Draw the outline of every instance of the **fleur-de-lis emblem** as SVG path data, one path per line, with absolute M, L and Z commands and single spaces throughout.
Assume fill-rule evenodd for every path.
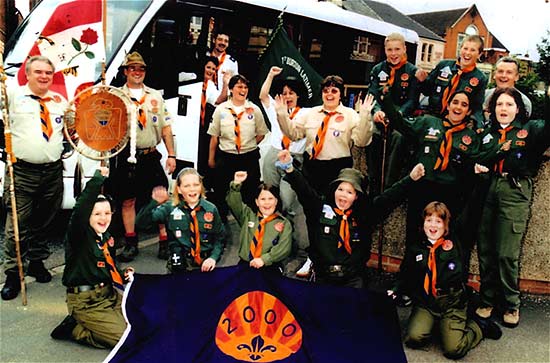
M 252 340 L 250 345 L 246 344 L 239 344 L 237 347 L 238 350 L 247 349 L 250 353 L 249 358 L 254 361 L 260 360 L 264 356 L 263 352 L 268 351 L 273 353 L 278 349 L 272 345 L 268 345 L 264 346 L 265 342 L 263 338 L 259 334 L 252 339 Z

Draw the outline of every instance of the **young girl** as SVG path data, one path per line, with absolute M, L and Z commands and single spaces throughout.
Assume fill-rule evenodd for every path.
M 482 137 L 482 148 L 489 151 L 481 162 L 490 173 L 489 185 L 481 218 L 478 242 L 478 251 L 481 284 L 480 291 L 482 306 L 476 310 L 478 315 L 484 318 L 491 316 L 495 307 L 503 310 L 503 321 L 505 326 L 513 328 L 519 324 L 520 293 L 519 288 L 519 259 L 522 238 L 526 230 L 533 190 L 532 178 L 536 175 L 542 154 L 550 144 L 550 108 L 548 95 L 545 102 L 545 120 L 535 120 L 527 121 L 526 111 L 520 92 L 514 88 L 499 88 L 494 92 L 489 105 L 491 123 Z
M 100 194 L 101 187 L 108 174 L 108 168 L 102 167 L 95 174 L 93 178 L 89 181 L 74 207 L 65 238 L 65 265 L 62 281 L 67 288 L 67 304 L 69 315 L 52 331 L 51 336 L 55 339 L 72 340 L 100 348 L 112 348 L 118 341 L 126 328 L 126 323 L 121 310 L 122 295 L 113 288 L 123 289 L 123 279 L 130 280 L 135 269 L 128 267 L 123 271 L 116 267 L 114 259 L 115 253 L 114 240 L 107 230 L 111 222 L 113 211 L 110 199 Z
M 216 206 L 204 198 L 204 188 L 201 177 L 194 168 L 184 168 L 178 173 L 174 195 L 171 202 L 167 203 L 169 196 L 167 190 L 160 186 L 153 189 L 151 202 L 142 209 L 137 216 L 136 225 L 143 229 L 150 228 L 159 223 L 165 223 L 167 227 L 170 255 L 167 266 L 169 271 L 173 273 L 186 272 L 199 269 L 204 272 L 212 271 L 221 256 L 225 242 L 225 230 Z
M 257 210 L 251 208 L 243 202 L 241 194 L 241 186 L 247 178 L 247 171 L 236 171 L 230 185 L 226 200 L 228 205 L 241 227 L 239 255 L 242 263 L 246 263 L 257 269 L 267 266 L 277 269 L 280 263 L 290 254 L 292 245 L 292 227 L 290 223 L 280 212 L 281 206 L 278 189 L 270 185 L 261 183 L 256 191 L 255 203 Z
M 408 286 L 413 286 L 411 292 L 413 306 L 404 341 L 406 345 L 412 348 L 419 348 L 427 344 L 431 337 L 434 324 L 438 321 L 444 355 L 451 359 L 458 359 L 464 356 L 484 338 L 499 339 L 502 333 L 497 324 L 488 319 L 467 320 L 467 295 L 463 282 L 463 268 L 462 257 L 459 245 L 447 238 L 449 234 L 450 212 L 444 203 L 435 201 L 428 204 L 422 213 L 425 238 L 410 246 L 409 263 L 403 264 L 408 270 L 402 270 L 402 278 L 409 280 Z M 390 290 L 388 294 L 395 298 L 394 291 Z
M 316 282 L 341 286 L 360 288 L 364 287 L 363 276 L 367 261 L 370 257 L 371 235 L 374 228 L 382 220 L 403 200 L 409 186 L 424 175 L 424 167 L 419 163 L 411 172 L 409 177 L 405 178 L 371 201 L 367 199 L 362 186 L 363 176 L 358 170 L 350 168 L 344 168 L 332 182 L 326 196 L 320 196 L 301 172 L 293 167 L 291 154 L 286 150 L 280 152 L 277 165 L 287 173 L 285 178 L 296 192 L 300 201 L 304 208 L 310 243 L 310 257 L 313 262 L 313 268 Z

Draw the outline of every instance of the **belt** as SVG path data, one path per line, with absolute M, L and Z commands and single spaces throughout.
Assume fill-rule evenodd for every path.
M 72 287 L 67 287 L 67 293 L 72 293 L 76 294 L 82 292 L 90 291 L 107 287 L 111 286 L 108 283 L 107 286 L 104 282 L 99 284 L 93 285 L 83 285 Z
M 457 285 L 459 286 L 455 286 L 444 288 L 439 289 L 441 288 L 436 289 L 436 296 L 443 296 L 460 292 L 464 290 L 464 286 L 462 285 Z
M 140 148 L 136 150 L 138 155 L 146 155 L 148 154 L 156 151 L 156 146 L 152 146 L 154 147 L 144 148 Z
M 21 159 L 17 159 L 17 160 L 15 164 L 16 165 L 22 166 L 30 168 L 44 170 L 44 169 L 48 169 L 61 163 L 61 160 L 56 161 L 52 162 L 35 164 L 36 163 L 31 163 Z

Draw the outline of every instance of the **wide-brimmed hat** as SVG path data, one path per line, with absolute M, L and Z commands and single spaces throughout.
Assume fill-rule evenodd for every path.
M 364 193 L 361 186 L 364 178 L 362 174 L 359 170 L 352 168 L 343 168 L 340 172 L 337 178 L 330 183 L 332 184 L 344 182 L 347 182 L 351 184 L 357 192 Z
M 142 57 L 138 52 L 134 51 L 134 52 L 127 54 L 125 58 L 124 62 L 121 67 L 126 67 L 130 65 L 136 64 L 141 65 L 145 67 L 146 65 Z

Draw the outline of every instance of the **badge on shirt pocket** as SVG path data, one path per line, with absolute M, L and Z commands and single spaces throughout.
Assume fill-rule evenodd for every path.
M 181 230 L 177 229 L 179 230 L 174 231 L 176 232 L 174 233 L 176 238 L 180 238 L 182 237 L 182 233 Z
M 416 256 L 416 261 L 418 262 L 423 260 L 423 256 L 424 255 L 420 254 Z
M 250 228 L 254 228 L 255 224 L 253 221 L 249 221 L 247 225 L 249 229 Z
M 330 228 L 329 226 L 325 226 L 324 228 L 324 232 L 325 234 L 329 234 L 330 232 Z
M 105 262 L 103 261 L 98 261 L 97 263 L 97 267 L 100 268 L 105 268 Z

